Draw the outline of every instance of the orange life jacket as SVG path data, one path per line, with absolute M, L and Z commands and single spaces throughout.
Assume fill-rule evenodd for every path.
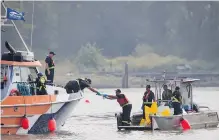
M 7 77 L 5 75 L 3 79 L 5 80 L 3 81 L 7 81 Z

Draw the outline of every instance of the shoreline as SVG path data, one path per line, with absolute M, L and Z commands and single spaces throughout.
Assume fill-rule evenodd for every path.
M 94 88 L 106 88 L 110 89 L 117 88 L 121 88 L 121 86 L 117 86 L 105 85 L 93 85 Z M 214 86 L 213 84 L 202 86 L 204 85 L 195 85 L 194 83 L 193 87 L 198 88 L 202 87 L 205 88 L 210 88 L 219 87 L 219 86 L 215 84 Z M 146 85 L 142 87 L 133 85 L 130 86 L 126 89 L 131 88 L 145 88 Z M 150 86 L 153 87 L 155 86 Z
M 55 83 L 64 86 L 68 81 L 76 79 L 80 77 L 82 78 L 86 77 L 91 79 L 92 81 L 92 87 L 97 88 L 122 88 L 122 79 L 121 77 L 109 76 L 111 75 L 106 76 L 102 76 L 94 74 L 90 75 L 84 75 L 76 74 L 78 75 L 68 76 L 55 76 Z M 142 80 L 141 78 L 135 77 L 129 77 L 129 88 L 143 88 L 149 83 L 146 83 L 146 80 Z M 193 84 L 194 87 L 219 87 L 219 79 L 216 79 L 212 80 L 201 80 Z M 152 83 L 151 86 L 152 87 L 154 87 Z

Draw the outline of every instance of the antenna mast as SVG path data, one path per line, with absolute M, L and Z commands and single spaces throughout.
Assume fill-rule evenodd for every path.
M 31 51 L 32 49 L 32 44 L 33 40 L 32 42 L 33 32 L 33 27 L 34 13 L 34 0 L 33 0 L 32 5 L 33 3 L 32 14 L 32 22 L 31 35 Z
M 30 52 L 30 50 L 28 48 L 23 38 L 21 35 L 13 20 L 10 20 L 15 28 L 15 29 L 17 32 L 24 46 L 24 45 L 27 51 L 27 52 Z M 6 9 L 6 6 L 4 5 L 4 2 L 1 2 L 1 3 L 7 14 L 7 9 Z M 1 26 L 4 26 L 4 24 L 1 23 Z M 4 18 L 4 17 L 1 17 L 1 18 Z M 5 16 L 6 17 L 6 16 Z

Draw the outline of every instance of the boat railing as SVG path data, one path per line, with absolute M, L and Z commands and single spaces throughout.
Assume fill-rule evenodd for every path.
M 36 84 L 33 82 L 14 82 L 11 84 L 16 84 L 17 86 L 16 87 L 22 96 L 27 96 L 36 95 Z
M 157 102 L 171 102 L 171 100 L 164 100 L 158 99 Z
M 210 108 L 206 106 L 198 106 L 200 110 L 201 109 L 206 109 L 210 110 Z
M 52 83 L 48 80 L 46 83 L 46 85 L 57 87 L 65 88 L 63 87 L 65 86 L 58 84 Z
M 28 82 L 14 82 L 11 84 L 17 84 L 17 88 L 19 92 L 20 92 L 22 96 L 26 96 L 37 95 L 36 92 L 37 94 L 37 89 L 35 81 L 32 81 Z M 46 85 L 51 85 L 51 86 L 64 88 L 62 85 L 58 85 L 50 83 L 46 83 Z M 57 94 L 55 89 L 54 91 L 55 93 L 53 94 Z

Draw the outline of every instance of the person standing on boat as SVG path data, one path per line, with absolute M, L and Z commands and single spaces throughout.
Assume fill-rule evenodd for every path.
M 149 89 L 151 88 L 150 85 L 147 85 L 146 88 L 146 90 L 142 99 L 143 99 L 143 119 L 145 119 L 145 111 L 144 107 L 146 106 L 151 107 L 152 103 L 152 101 L 155 102 L 155 97 L 154 93 Z
M 75 93 L 79 91 L 79 90 L 83 90 L 82 91 L 86 88 L 87 88 L 93 92 L 97 93 L 97 95 L 100 95 L 100 93 L 93 88 L 91 87 L 91 83 L 92 83 L 91 79 L 85 78 L 86 79 L 77 78 L 79 79 L 69 81 L 65 86 L 64 88 L 65 88 L 67 93 L 69 94 L 71 93 Z
M 182 98 L 181 94 L 179 90 L 181 89 L 177 86 L 175 89 L 175 92 L 174 90 L 173 95 L 171 99 L 172 101 L 172 106 L 174 109 L 174 115 L 177 115 L 182 114 L 182 107 L 181 109 L 182 102 Z
M 162 94 L 162 100 L 171 100 L 172 95 L 172 91 L 169 89 L 168 89 L 167 85 L 164 85 L 163 88 L 164 90 Z
M 45 61 L 46 65 L 45 74 L 47 78 L 48 81 L 50 81 L 50 83 L 53 83 L 54 77 L 54 73 L 55 65 L 53 60 L 53 56 L 56 55 L 54 52 L 50 52 L 48 56 L 46 57 Z
M 114 100 L 112 99 L 117 99 L 117 101 L 120 105 L 122 108 L 122 125 L 125 126 L 129 126 L 131 121 L 130 117 L 132 108 L 132 104 L 129 101 L 124 94 L 122 94 L 120 89 L 118 89 L 114 92 L 116 92 L 116 96 L 114 95 L 112 95 L 102 94 L 104 98 Z

